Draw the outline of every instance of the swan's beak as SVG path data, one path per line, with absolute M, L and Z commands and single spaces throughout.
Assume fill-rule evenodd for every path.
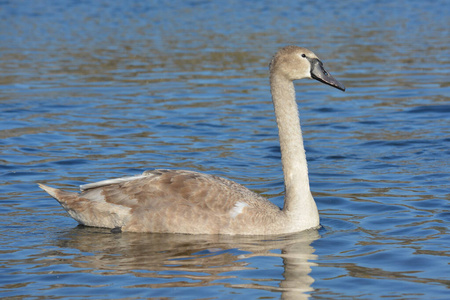
M 312 78 L 329 85 L 334 87 L 343 91 L 345 91 L 345 86 L 338 81 L 329 73 L 324 69 L 323 64 L 319 59 L 315 58 L 309 60 L 311 64 L 311 76 Z

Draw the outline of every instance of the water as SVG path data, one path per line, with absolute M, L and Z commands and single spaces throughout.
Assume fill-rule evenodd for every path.
M 259 1 L 250 5 L 239 1 L 171 1 L 166 3 L 93 1 L 1 1 L 0 6 L 0 217 L 0 298 L 140 299 L 144 298 L 209 299 L 449 299 L 449 183 L 450 179 L 449 84 L 449 25 L 450 5 L 447 1 L 341 1 L 318 3 L 307 1 Z M 313 81 L 298 82 L 297 89 L 310 174 L 311 186 L 321 214 L 321 230 L 276 237 L 235 237 L 135 234 L 112 234 L 105 229 L 79 227 L 56 202 L 37 188 L 37 181 L 73 191 L 78 185 L 108 178 L 133 175 L 152 168 L 183 168 L 224 176 L 247 186 L 282 206 L 283 184 L 276 128 L 268 89 L 267 64 L 278 47 L 288 44 L 304 45 L 317 53 L 334 76 L 348 87 L 345 93 Z

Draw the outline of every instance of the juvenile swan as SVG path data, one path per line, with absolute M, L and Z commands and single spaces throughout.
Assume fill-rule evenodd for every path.
M 295 46 L 287 46 L 277 51 L 270 64 L 270 83 L 273 103 L 278 127 L 281 150 L 281 157 L 285 183 L 285 198 L 283 210 L 263 197 L 234 182 L 217 176 L 182 170 L 168 170 L 162 169 L 146 171 L 141 175 L 101 181 L 80 186 L 81 193 L 67 192 L 40 184 L 38 185 L 60 203 L 70 216 L 83 225 L 90 226 L 111 228 L 117 231 L 199 234 L 262 235 L 290 233 L 319 227 L 319 214 L 310 190 L 306 159 L 295 95 L 293 80 L 311 78 L 344 91 L 345 87 L 328 73 L 317 56 L 307 49 Z

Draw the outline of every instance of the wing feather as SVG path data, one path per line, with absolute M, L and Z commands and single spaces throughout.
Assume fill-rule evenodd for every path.
M 280 209 L 269 201 L 239 184 L 220 177 L 191 171 L 158 169 L 144 172 L 140 175 L 102 181 L 81 186 L 81 194 L 70 193 L 70 197 L 66 196 L 58 198 L 66 210 L 81 223 L 92 226 L 121 226 L 123 231 L 152 232 L 205 233 L 229 233 L 236 232 L 250 224 L 263 224 L 269 217 L 274 223 Z M 99 220 L 100 215 L 109 222 Z

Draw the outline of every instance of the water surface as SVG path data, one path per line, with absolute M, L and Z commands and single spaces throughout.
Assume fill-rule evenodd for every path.
M 172 1 L 165 3 L 92 1 L 0 1 L 0 226 L 0 298 L 141 299 L 145 298 L 262 299 L 447 299 L 449 293 L 450 157 L 449 52 L 450 4 L 446 1 L 342 1 L 318 4 L 308 1 L 259 1 L 250 5 L 236 1 Z M 74 191 L 78 185 L 108 178 L 133 175 L 152 168 L 182 168 L 223 176 L 239 182 L 283 206 L 283 182 L 276 128 L 268 85 L 268 63 L 277 48 L 291 43 L 311 48 L 335 77 L 348 87 L 345 93 L 313 81 L 300 81 L 296 87 L 309 166 L 311 187 L 321 215 L 321 230 L 273 237 L 236 237 L 147 234 L 112 234 L 105 229 L 79 227 L 56 202 L 37 188 L 37 181 Z

